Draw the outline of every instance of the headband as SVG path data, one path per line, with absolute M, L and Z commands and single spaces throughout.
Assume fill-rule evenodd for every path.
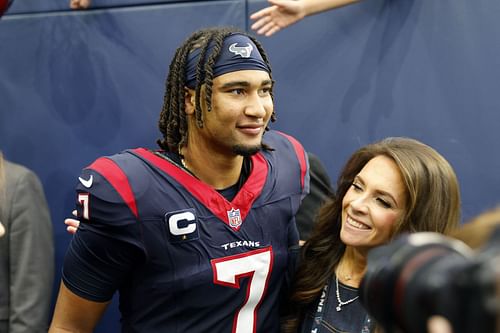
M 248 36 L 238 33 L 229 35 L 225 38 L 219 55 L 214 65 L 213 70 L 214 78 L 227 73 L 242 70 L 261 70 L 269 73 L 270 69 L 262 57 L 253 41 Z M 186 87 L 194 89 L 196 85 L 196 68 L 201 50 L 199 47 L 189 54 L 186 71 Z M 214 47 L 214 41 L 209 44 L 204 62 L 206 62 L 208 57 Z M 201 79 L 204 80 L 204 69 Z

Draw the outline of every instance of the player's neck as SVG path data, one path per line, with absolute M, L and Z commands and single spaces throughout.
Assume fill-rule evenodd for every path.
M 241 173 L 243 157 L 238 155 L 226 155 L 203 152 L 195 146 L 191 147 L 185 147 L 181 149 L 181 155 L 184 167 L 187 169 L 199 179 L 209 185 L 218 190 L 227 188 L 237 183 Z

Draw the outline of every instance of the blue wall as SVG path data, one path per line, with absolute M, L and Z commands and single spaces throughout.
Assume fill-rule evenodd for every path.
M 461 182 L 464 220 L 500 203 L 500 154 L 496 151 L 500 140 L 500 20 L 500 2 L 496 0 L 442 0 L 438 1 L 398 0 L 367 0 L 358 4 L 310 17 L 270 38 L 260 37 L 270 56 L 276 81 L 276 105 L 279 121 L 272 126 L 296 136 L 307 148 L 321 157 L 334 180 L 345 159 L 359 146 L 387 136 L 411 136 L 426 142 L 440 151 L 453 165 Z M 94 9 L 75 12 L 68 9 L 68 0 L 16 0 L 7 14 L 0 21 L 0 148 L 8 158 L 34 169 L 44 184 L 54 223 L 56 243 L 57 288 L 60 266 L 70 238 L 62 221 L 73 210 L 73 191 L 80 169 L 99 156 L 138 146 L 154 147 L 159 134 L 156 124 L 162 101 L 167 68 L 175 49 L 196 28 L 218 25 L 232 25 L 245 29 L 249 27 L 248 14 L 266 5 L 262 0 L 191 1 L 93 0 Z M 115 300 L 96 332 L 117 331 L 118 317 Z

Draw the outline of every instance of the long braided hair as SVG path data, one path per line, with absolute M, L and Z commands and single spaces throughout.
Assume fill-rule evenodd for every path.
M 203 122 L 200 98 L 201 85 L 205 85 L 205 101 L 208 111 L 211 112 L 211 104 L 213 77 L 213 67 L 219 56 L 224 41 L 227 36 L 237 33 L 245 35 L 253 41 L 269 69 L 269 74 L 272 81 L 271 69 L 267 55 L 260 43 L 253 37 L 233 27 L 225 27 L 223 28 L 209 28 L 196 31 L 177 49 L 169 68 L 163 106 L 159 120 L 159 128 L 164 137 L 156 141 L 162 150 L 176 152 L 187 142 L 187 118 L 185 112 L 185 95 L 187 62 L 189 54 L 195 50 L 200 49 L 196 71 L 195 102 L 195 115 L 197 126 L 203 127 Z M 273 110 L 271 117 L 272 122 L 276 121 L 276 116 Z M 212 42 L 213 46 L 209 55 L 207 53 Z M 270 94 L 274 101 L 274 96 Z

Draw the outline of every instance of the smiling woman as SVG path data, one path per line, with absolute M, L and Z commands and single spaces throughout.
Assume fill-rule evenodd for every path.
M 336 193 L 320 210 L 316 227 L 311 236 L 304 246 L 291 297 L 289 313 L 284 328 L 284 332 L 322 332 L 326 326 L 328 331 L 357 332 L 374 332 L 375 325 L 358 300 L 358 287 L 366 269 L 368 250 L 386 243 L 402 232 L 430 231 L 447 233 L 458 226 L 460 215 L 460 193 L 456 176 L 450 164 L 434 149 L 418 141 L 407 138 L 388 138 L 379 142 L 362 147 L 350 157 L 339 176 Z
M 351 186 L 347 191 L 342 201 L 342 224 L 340 237 L 344 244 L 357 248 L 361 251 L 363 247 L 368 250 L 373 247 L 385 243 L 390 237 L 398 220 L 402 217 L 406 204 L 405 188 L 401 174 L 395 162 L 390 158 L 380 154 L 369 161 L 355 178 Z

